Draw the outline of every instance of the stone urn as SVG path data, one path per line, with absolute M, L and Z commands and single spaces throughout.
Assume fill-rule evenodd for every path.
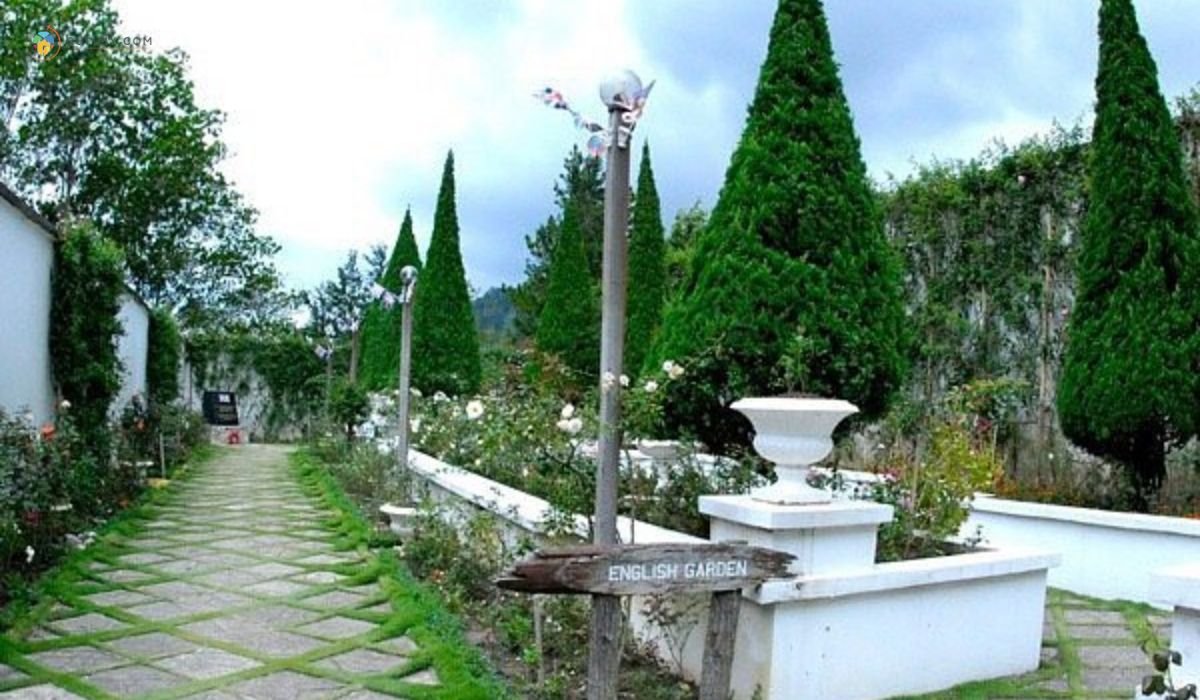
M 833 447 L 832 432 L 843 419 L 858 412 L 857 407 L 845 400 L 813 398 L 769 397 L 741 399 L 730 406 L 749 418 L 755 430 L 753 445 L 759 455 L 775 464 L 778 479 L 775 484 L 751 490 L 751 498 L 765 502 L 786 505 L 823 504 L 832 502 L 831 494 L 807 485 L 808 468 L 829 455 Z
M 379 508 L 380 512 L 389 518 L 389 529 L 403 542 L 409 542 L 415 530 L 418 511 L 416 507 L 398 506 L 387 502 Z
M 660 483 L 665 483 L 669 478 L 671 465 L 678 459 L 681 447 L 679 441 L 667 440 L 638 440 L 636 446 L 639 451 L 651 459 L 655 475 Z

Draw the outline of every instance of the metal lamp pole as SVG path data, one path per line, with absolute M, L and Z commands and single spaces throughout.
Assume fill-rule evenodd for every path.
M 627 241 L 629 198 L 630 154 L 629 136 L 632 126 L 626 126 L 621 116 L 632 109 L 633 98 L 642 90 L 641 82 L 633 72 L 626 71 L 600 85 L 601 98 L 609 109 L 610 137 L 606 178 L 603 244 L 602 309 L 598 462 L 595 502 L 594 543 L 598 545 L 617 544 L 617 501 L 619 460 L 622 437 L 620 422 L 620 401 L 626 316 Z M 616 698 L 620 651 L 622 613 L 618 596 L 593 595 L 589 641 L 588 700 L 611 700 Z
M 418 271 L 414 266 L 405 266 L 400 273 L 402 288 L 398 300 L 402 307 L 401 341 L 399 367 L 398 426 L 397 454 L 398 468 L 402 477 L 406 496 L 409 489 L 407 475 L 409 444 L 410 377 L 411 369 L 412 302 Z

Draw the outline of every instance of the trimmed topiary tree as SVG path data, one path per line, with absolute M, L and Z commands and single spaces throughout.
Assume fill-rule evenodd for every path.
M 118 318 L 121 294 L 125 291 L 122 254 L 118 246 L 105 238 L 88 223 L 74 223 L 67 227 L 58 246 L 53 278 L 53 297 L 50 344 L 54 377 L 60 397 L 70 402 L 72 415 L 78 428 L 97 455 L 107 456 L 108 434 L 107 428 L 109 408 L 119 389 L 121 365 L 117 352 L 117 341 L 123 329 Z
M 151 312 L 147 356 L 147 384 L 149 397 L 151 404 L 158 407 L 165 406 L 175 401 L 179 393 L 179 369 L 182 353 L 182 340 L 176 321 L 168 309 L 157 309 Z
M 628 319 L 625 350 L 625 365 L 632 376 L 639 371 L 660 327 L 666 281 L 664 232 L 658 195 L 651 164 L 649 147 L 647 142 L 643 148 L 639 172 L 629 245 L 628 278 Z
M 394 388 L 397 384 L 402 309 L 398 304 L 388 308 L 379 299 L 369 305 L 364 315 L 362 333 L 363 350 L 360 371 L 360 382 L 365 389 L 377 391 Z M 422 267 L 410 210 L 406 211 L 402 224 L 383 276 L 376 282 L 394 293 L 401 289 L 400 271 L 406 266 Z
M 565 211 L 558 240 L 552 253 L 547 286 L 546 300 L 538 321 L 536 342 L 539 350 L 556 356 L 575 373 L 581 384 L 597 376 L 599 364 L 599 331 L 600 321 L 598 289 L 589 271 L 589 265 L 576 209 L 569 206 Z
M 675 360 L 686 368 L 687 376 L 671 384 L 664 409 L 669 426 L 695 435 L 715 449 L 749 441 L 749 425 L 726 406 L 738 397 L 794 390 L 854 401 L 868 418 L 880 415 L 905 374 L 905 323 L 899 262 L 885 237 L 880 213 L 868 180 L 834 58 L 822 6 L 818 0 L 781 0 L 772 27 L 769 47 L 742 137 L 733 155 L 722 191 L 709 223 L 700 236 L 681 298 L 668 309 L 651 361 Z
M 456 211 L 453 152 L 446 159 L 436 210 L 433 230 L 424 271 L 417 284 L 414 301 L 413 385 L 426 393 L 441 391 L 454 395 L 477 392 L 481 379 L 479 344 L 460 248 L 458 223 Z
M 1140 32 L 1131 0 L 1102 0 L 1099 24 L 1100 52 L 1096 83 L 1097 103 L 1089 168 L 1090 202 L 1082 227 L 1077 273 L 1076 301 L 1067 330 L 1067 345 L 1057 399 L 1063 433 L 1084 448 L 1123 463 L 1131 470 L 1143 508 L 1145 495 L 1162 481 L 1167 446 L 1196 434 L 1200 362 L 1200 289 L 1197 280 L 1199 234 L 1196 208 L 1190 198 L 1174 124 L 1158 86 L 1156 65 Z

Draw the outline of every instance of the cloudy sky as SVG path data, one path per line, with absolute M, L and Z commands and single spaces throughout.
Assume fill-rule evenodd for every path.
M 349 249 L 392 242 L 405 208 L 411 205 L 422 250 L 428 242 L 441 166 L 449 148 L 455 152 L 463 254 L 471 284 L 479 291 L 523 277 L 524 236 L 553 211 L 551 188 L 570 145 L 583 141 L 563 113 L 544 108 L 529 96 L 543 85 L 554 85 L 594 119 L 604 117 L 594 86 L 611 69 L 629 66 L 657 84 L 637 139 L 649 138 L 667 225 L 677 211 L 698 200 L 708 206 L 715 200 L 766 50 L 774 0 L 214 0 L 115 0 L 129 34 L 149 35 L 157 49 L 178 45 L 190 53 L 200 100 L 227 113 L 228 172 L 261 213 L 260 228 L 283 244 L 280 266 L 292 287 L 308 287 L 331 275 Z M 1089 124 L 1096 56 L 1096 0 L 825 0 L 835 49 L 870 173 L 878 179 L 907 173 L 930 158 L 970 158 L 998 137 L 1013 142 L 1048 129 L 1053 122 Z M 1200 83 L 1195 31 L 1200 25 L 1200 3 L 1195 0 L 1137 0 L 1141 23 L 1159 66 L 1162 89 L 1170 99 Z

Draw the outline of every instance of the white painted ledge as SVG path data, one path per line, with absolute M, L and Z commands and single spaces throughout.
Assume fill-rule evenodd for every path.
M 700 512 L 710 517 L 766 530 L 787 530 L 859 527 L 877 525 L 891 521 L 893 514 L 893 507 L 867 501 L 835 501 L 827 504 L 795 505 L 784 505 L 758 501 L 748 496 L 701 496 L 699 500 Z
M 863 571 L 801 577 L 768 581 L 749 591 L 747 597 L 762 605 L 812 600 L 828 599 L 977 580 L 1027 573 L 1057 566 L 1061 563 L 1061 555 L 1039 550 L 1007 550 L 1001 551 L 984 551 L 877 565 Z
M 1107 511 L 1096 509 L 1009 500 L 979 493 L 972 506 L 973 510 L 982 513 L 991 513 L 1021 517 L 1048 519 L 1085 525 L 1150 533 L 1176 534 L 1191 537 L 1200 537 L 1200 521 L 1177 517 L 1132 513 Z
M 1168 567 L 1156 571 L 1151 574 L 1151 591 L 1154 599 L 1173 606 L 1200 610 L 1200 561 L 1186 564 Z

